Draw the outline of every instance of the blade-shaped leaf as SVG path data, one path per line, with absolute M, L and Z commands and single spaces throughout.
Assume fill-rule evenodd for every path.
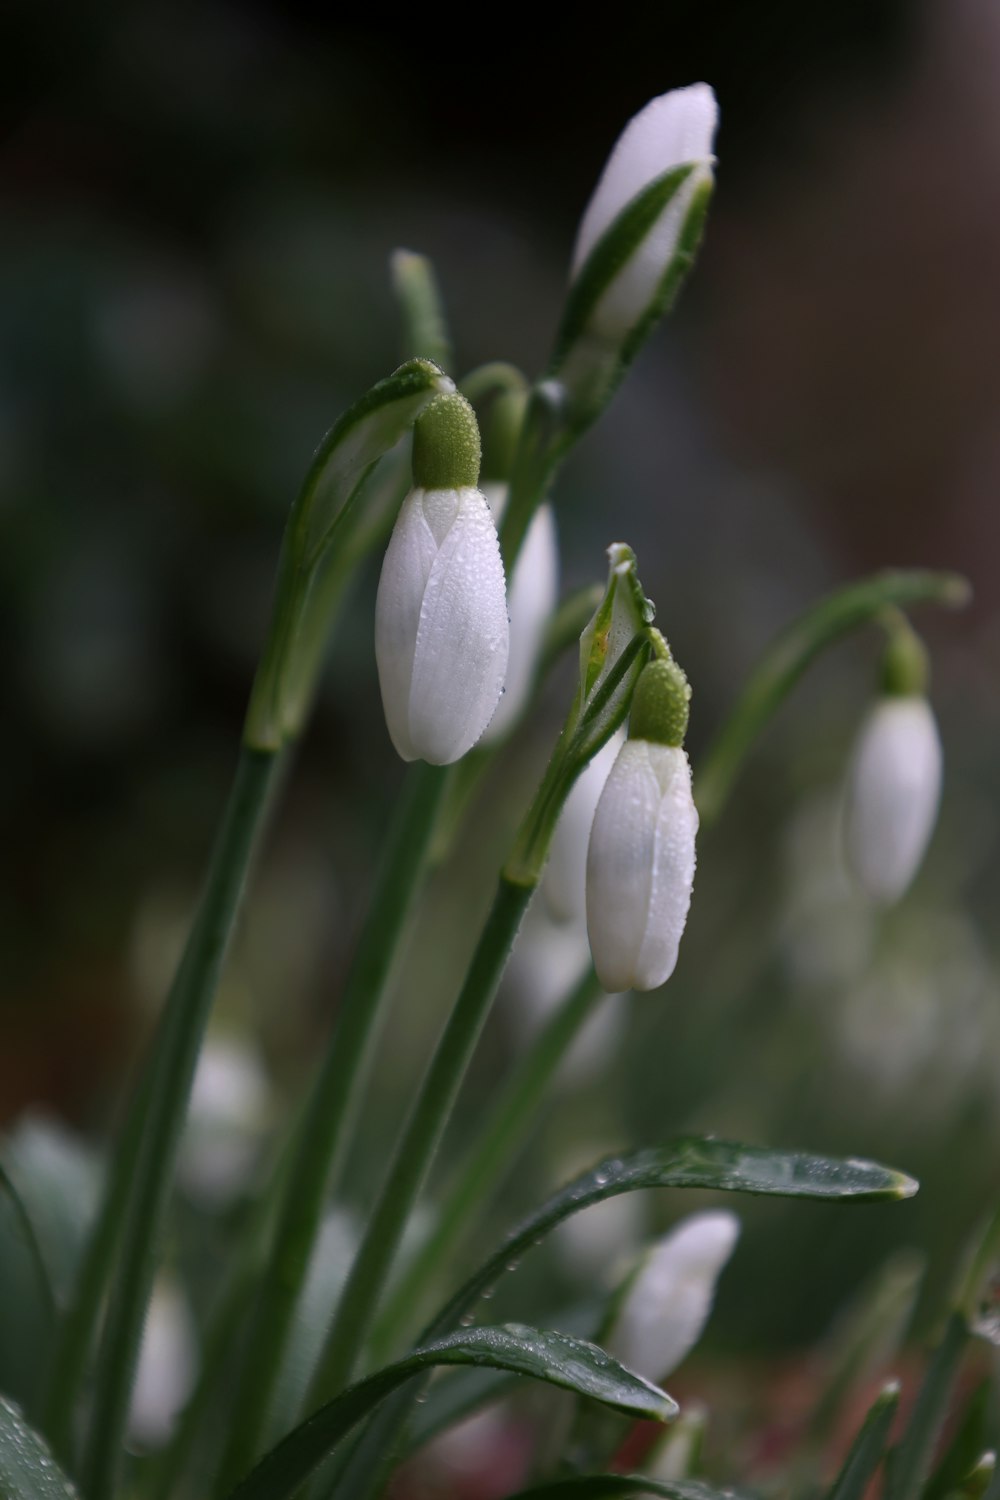
M 697 1480 L 657 1480 L 641 1473 L 631 1474 L 604 1473 L 576 1476 L 544 1483 L 519 1492 L 510 1500 L 614 1500 L 614 1497 L 641 1493 L 662 1496 L 667 1500 L 751 1500 L 752 1492 L 728 1487 L 721 1489 Z
M 347 1433 L 395 1389 L 424 1370 L 435 1365 L 464 1365 L 497 1369 L 538 1379 L 605 1403 L 643 1419 L 666 1420 L 676 1413 L 676 1405 L 665 1393 L 623 1367 L 596 1346 L 556 1332 L 544 1332 L 523 1325 L 507 1324 L 458 1332 L 420 1348 L 405 1359 L 379 1371 L 351 1387 L 306 1420 L 271 1451 L 231 1493 L 230 1500 L 281 1500 L 293 1494 Z
M 828 1495 L 827 1500 L 862 1500 L 869 1484 L 885 1454 L 888 1438 L 899 1402 L 899 1386 L 896 1381 L 886 1385 L 871 1408 Z
M 0 1396 L 0 1495 L 5 1500 L 75 1500 L 76 1491 L 56 1463 L 43 1439 L 27 1424 L 18 1408 Z
M 914 1500 L 921 1492 L 929 1471 L 934 1449 L 945 1420 L 952 1389 L 959 1365 L 971 1339 L 968 1325 L 961 1313 L 953 1312 L 948 1321 L 942 1341 L 934 1353 L 902 1439 L 892 1451 L 889 1464 L 889 1478 L 886 1490 L 887 1500 Z
M 969 1399 L 955 1435 L 924 1491 L 923 1500 L 943 1500 L 954 1491 L 959 1490 L 976 1467 L 987 1445 L 987 1429 L 989 1413 L 989 1400 L 992 1383 L 991 1379 L 984 1379 Z
M 421 1341 L 437 1337 L 457 1324 L 483 1291 L 491 1288 L 527 1251 L 565 1219 L 587 1207 L 626 1192 L 660 1187 L 699 1188 L 753 1194 L 841 1201 L 871 1201 L 906 1198 L 918 1189 L 915 1180 L 897 1171 L 865 1160 L 832 1158 L 797 1152 L 772 1150 L 709 1138 L 690 1136 L 601 1162 L 556 1193 L 506 1239 L 498 1251 L 472 1276 L 426 1329 Z

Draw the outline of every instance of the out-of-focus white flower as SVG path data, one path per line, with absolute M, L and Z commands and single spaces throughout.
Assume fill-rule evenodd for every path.
M 891 903 L 902 895 L 914 877 L 932 833 L 937 813 L 941 786 L 942 752 L 934 715 L 926 699 L 920 695 L 885 696 L 874 705 L 861 728 L 851 761 L 845 805 L 844 842 L 848 863 L 862 888 L 876 901 Z
M 624 1193 L 603 1200 L 565 1219 L 553 1232 L 553 1244 L 568 1272 L 584 1287 L 592 1291 L 595 1286 L 610 1289 L 627 1273 L 648 1233 L 648 1194 Z M 572 1180 L 608 1153 L 605 1139 L 575 1140 L 571 1150 L 562 1154 L 552 1177 L 559 1182 Z
M 554 923 L 538 905 L 531 906 L 507 969 L 505 1003 L 518 1043 L 527 1048 L 590 968 L 590 951 L 583 922 Z M 560 1063 L 558 1080 L 567 1085 L 580 1085 L 606 1069 L 617 1048 L 624 1028 L 625 1014 L 621 1006 L 602 999 L 583 1022 Z
M 695 868 L 695 838 L 698 826 L 687 755 L 681 747 L 632 737 L 621 748 L 597 806 L 589 844 L 586 872 L 587 921 L 594 964 L 601 983 L 608 991 L 648 990 L 661 986 L 674 970 L 690 904 Z
M 697 1402 L 685 1406 L 680 1415 L 654 1444 L 643 1461 L 643 1471 L 655 1480 L 662 1482 L 675 1482 L 687 1479 L 697 1472 L 697 1461 L 704 1441 L 708 1419 L 708 1409 Z
M 375 648 L 384 711 L 392 742 L 403 760 L 425 759 L 433 764 L 448 764 L 462 757 L 483 734 L 499 702 L 507 667 L 509 636 L 504 574 L 496 529 L 485 496 L 475 487 L 479 469 L 479 437 L 472 408 L 455 392 L 432 399 L 414 425 L 414 486 L 403 503 L 384 560 L 376 601 Z
M 197 1366 L 197 1346 L 190 1309 L 179 1287 L 169 1279 L 161 1277 L 154 1287 L 148 1310 L 133 1389 L 129 1420 L 130 1438 L 144 1448 L 159 1448 L 166 1442 L 192 1388 Z
M 523 712 L 531 687 L 547 623 L 555 608 L 558 594 L 558 545 L 554 513 L 550 504 L 543 504 L 536 512 L 525 535 L 512 572 L 508 598 L 510 625 L 509 650 L 503 693 L 484 738 L 489 742 L 501 738 L 511 730 Z M 497 523 L 501 520 L 507 496 L 507 485 L 488 482 L 482 487 Z
M 207 1205 L 225 1203 L 245 1184 L 254 1164 L 267 1117 L 270 1098 L 270 1086 L 258 1055 L 247 1045 L 234 1038 L 209 1038 L 204 1046 L 196 1070 L 178 1171 L 181 1183 L 191 1195 Z
M 690 1215 L 649 1250 L 630 1281 L 603 1342 L 605 1349 L 629 1368 L 657 1383 L 666 1378 L 683 1360 L 699 1338 L 713 1305 L 717 1279 L 732 1253 L 741 1230 L 738 1218 L 728 1211 L 712 1211 Z
M 550 914 L 558 920 L 584 922 L 586 915 L 586 881 L 587 849 L 596 808 L 611 769 L 625 740 L 625 731 L 621 728 L 599 751 L 576 780 L 561 811 L 552 840 L 543 880 L 543 895 Z
M 587 321 L 587 333 L 618 342 L 640 325 L 657 298 L 664 276 L 673 261 L 691 204 L 699 189 L 712 178 L 712 144 L 719 117 L 714 93 L 707 84 L 700 83 L 655 97 L 628 123 L 614 147 L 582 219 L 571 264 L 574 281 L 585 268 L 592 252 L 625 209 L 673 169 L 692 163 L 695 168 L 662 207 L 603 290 Z

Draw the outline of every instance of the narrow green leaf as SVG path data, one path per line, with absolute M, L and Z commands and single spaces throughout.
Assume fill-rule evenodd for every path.
M 730 716 L 716 736 L 698 770 L 695 783 L 695 799 L 703 823 L 719 815 L 752 744 L 814 659 L 827 647 L 875 617 L 888 606 L 907 607 L 928 602 L 957 608 L 968 602 L 971 590 L 966 580 L 956 574 L 913 570 L 881 572 L 837 591 L 813 605 L 780 633 L 761 659 Z
M 537 1379 L 599 1401 L 642 1419 L 667 1420 L 676 1413 L 676 1405 L 666 1394 L 623 1367 L 597 1347 L 556 1332 L 543 1332 L 517 1323 L 458 1332 L 420 1348 L 405 1359 L 379 1371 L 351 1387 L 306 1420 L 270 1452 L 231 1493 L 230 1500 L 281 1500 L 292 1495 L 353 1427 L 373 1411 L 393 1390 L 431 1366 L 463 1365 L 500 1370 Z
M 886 1446 L 899 1401 L 899 1382 L 891 1382 L 885 1386 L 871 1408 L 828 1495 L 827 1500 L 861 1500 L 886 1451 Z
M 521 1257 L 566 1218 L 594 1204 L 626 1192 L 660 1187 L 703 1188 L 732 1192 L 838 1201 L 872 1201 L 908 1198 L 918 1189 L 914 1179 L 878 1164 L 858 1159 L 843 1160 L 797 1152 L 778 1151 L 708 1138 L 690 1136 L 601 1162 L 556 1193 L 507 1238 L 498 1251 L 472 1276 L 426 1329 L 421 1341 L 438 1337 L 458 1323 L 481 1295 L 517 1264 Z
M 941 1343 L 935 1351 L 901 1442 L 893 1449 L 890 1461 L 886 1500 L 916 1500 L 927 1478 L 936 1444 L 946 1417 L 955 1376 L 970 1338 L 968 1325 L 960 1313 L 955 1312 L 950 1317 Z
M 957 1431 L 923 1493 L 923 1500 L 943 1500 L 954 1491 L 961 1490 L 966 1480 L 976 1468 L 987 1445 L 988 1404 L 992 1381 L 988 1378 L 982 1381 L 968 1401 Z
M 657 1480 L 640 1473 L 632 1474 L 605 1473 L 576 1476 L 544 1483 L 519 1492 L 510 1500 L 613 1500 L 617 1496 L 643 1494 L 662 1496 L 667 1500 L 752 1500 L 752 1492 L 729 1487 L 717 1488 L 698 1480 Z
M 406 355 L 426 358 L 445 370 L 451 367 L 452 348 L 439 287 L 433 264 L 427 257 L 405 249 L 397 249 L 390 256 L 390 265 L 393 287 L 402 312 L 405 331 Z
M 30 1214 L 15 1185 L 4 1166 L 0 1162 L 0 1192 L 6 1196 L 12 1208 L 15 1220 L 26 1248 L 40 1296 L 40 1300 L 50 1325 L 54 1323 L 56 1315 L 56 1302 L 49 1273 L 38 1236 Z
M 0 1497 L 4 1500 L 76 1500 L 76 1491 L 56 1463 L 43 1439 L 27 1424 L 18 1408 L 6 1399 L 0 1396 Z

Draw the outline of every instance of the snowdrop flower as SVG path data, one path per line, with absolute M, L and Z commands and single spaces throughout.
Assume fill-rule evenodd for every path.
M 394 746 L 405 761 L 421 758 L 439 766 L 457 760 L 474 745 L 489 724 L 502 693 L 508 658 L 509 636 L 504 573 L 496 530 L 487 501 L 477 487 L 481 447 L 474 412 L 462 396 L 450 392 L 432 400 L 415 423 L 413 455 L 414 487 L 405 499 L 386 552 L 376 602 L 375 648 L 385 718 Z
M 630 121 L 616 143 L 583 216 L 574 250 L 571 273 L 574 280 L 581 274 L 596 247 L 627 208 L 674 170 L 692 164 L 693 169 L 648 225 L 629 255 L 605 287 L 591 317 L 590 331 L 618 340 L 633 330 L 646 315 L 675 256 L 688 212 L 700 186 L 712 180 L 712 143 L 719 118 L 714 92 L 705 82 L 655 97 Z
M 741 1226 L 736 1216 L 727 1210 L 692 1214 L 651 1247 L 630 1280 L 603 1343 L 608 1352 L 632 1370 L 659 1384 L 682 1362 L 699 1338 L 713 1305 L 717 1279 L 734 1250 Z
M 573 785 L 560 814 L 552 840 L 543 881 L 543 893 L 550 915 L 559 922 L 584 921 L 586 916 L 586 878 L 587 850 L 597 804 L 619 752 L 625 742 L 625 732 L 623 728 L 615 734 L 592 759 Z
M 248 1044 L 235 1037 L 209 1037 L 202 1050 L 195 1075 L 177 1175 L 188 1193 L 206 1207 L 221 1206 L 233 1198 L 249 1179 L 258 1154 L 270 1105 L 270 1086 L 260 1058 Z
M 686 728 L 690 690 L 683 674 L 673 661 L 660 659 L 645 667 L 633 696 L 628 739 L 619 752 L 596 808 L 587 857 L 586 888 L 587 923 L 594 963 L 600 983 L 609 991 L 649 990 L 660 986 L 673 972 L 691 900 L 698 816 L 693 802 L 690 765 L 682 744 Z
M 512 571 L 508 600 L 510 623 L 509 655 L 503 693 L 485 737 L 489 742 L 502 738 L 514 727 L 526 705 L 548 621 L 556 607 L 558 592 L 558 544 L 554 514 L 551 505 L 545 503 L 537 510 L 525 535 Z M 501 520 L 507 497 L 507 485 L 488 483 L 482 487 L 497 524 Z
M 191 1312 L 178 1286 L 170 1279 L 162 1277 L 155 1284 L 146 1319 L 129 1414 L 129 1435 L 142 1448 L 159 1448 L 166 1442 L 193 1386 L 197 1363 L 197 1348 Z
M 934 716 L 927 699 L 920 695 L 885 696 L 874 705 L 861 728 L 852 757 L 845 806 L 844 841 L 847 860 L 859 884 L 872 899 L 889 904 L 901 897 L 917 872 L 935 824 L 941 788 L 942 750 Z

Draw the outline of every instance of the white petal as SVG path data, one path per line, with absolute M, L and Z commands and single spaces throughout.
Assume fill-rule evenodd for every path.
M 510 622 L 510 646 L 504 691 L 488 730 L 487 740 L 500 739 L 511 730 L 523 712 L 532 683 L 547 623 L 556 606 L 558 591 L 558 546 L 554 514 L 551 505 L 545 504 L 537 510 L 525 536 L 512 573 L 508 599 Z M 502 510 L 486 488 L 496 518 Z
M 942 755 L 940 741 L 932 710 L 924 697 L 885 697 L 872 708 L 859 733 L 849 774 L 845 814 L 845 850 L 849 863 L 863 889 L 875 900 L 890 902 L 899 898 L 912 880 L 921 861 L 936 820 L 941 785 Z
M 630 1284 L 604 1346 L 627 1367 L 655 1382 L 661 1381 L 679 1365 L 697 1341 L 711 1310 L 718 1277 L 733 1251 L 741 1229 L 738 1218 L 728 1211 L 713 1211 L 691 1215 L 651 1248 Z
M 376 655 L 387 726 L 398 753 L 406 760 L 421 758 L 435 764 L 447 764 L 463 756 L 483 733 L 500 699 L 507 663 L 509 636 L 503 569 L 495 526 L 483 494 L 472 488 L 437 490 L 411 490 L 400 512 L 383 565 L 376 606 Z
M 559 921 L 584 921 L 586 916 L 586 873 L 588 845 L 596 808 L 611 769 L 625 740 L 625 730 L 619 730 L 593 758 L 574 784 L 561 812 L 552 841 L 543 880 L 543 893 L 549 912 Z
M 630 201 L 657 178 L 677 166 L 692 162 L 710 162 L 718 115 L 714 93 L 708 84 L 700 83 L 655 97 L 628 123 L 614 147 L 582 219 L 571 263 L 574 277 L 597 242 Z
M 156 1282 L 147 1314 L 129 1412 L 129 1435 L 144 1447 L 159 1447 L 165 1443 L 193 1385 L 197 1364 L 197 1346 L 191 1314 L 187 1303 L 179 1288 L 166 1277 Z
M 655 989 L 673 973 L 690 903 L 695 867 L 695 838 L 699 819 L 692 799 L 690 766 L 683 749 L 630 739 L 622 748 L 606 784 L 595 814 L 587 858 L 587 922 L 595 966 L 602 985 L 612 991 Z

